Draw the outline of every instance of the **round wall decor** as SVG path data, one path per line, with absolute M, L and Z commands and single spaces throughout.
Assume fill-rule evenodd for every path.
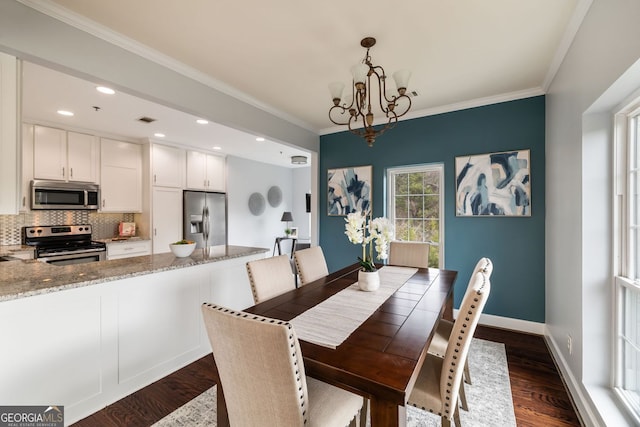
M 251 213 L 255 216 L 259 216 L 264 212 L 265 208 L 265 199 L 263 195 L 259 193 L 255 192 L 249 196 L 248 206 Z
M 273 186 L 268 189 L 267 199 L 271 207 L 277 207 L 281 204 L 282 200 L 282 192 L 279 186 Z

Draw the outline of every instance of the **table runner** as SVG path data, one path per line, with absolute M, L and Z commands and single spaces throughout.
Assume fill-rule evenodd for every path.
M 289 321 L 294 327 L 298 338 L 319 345 L 335 349 L 339 345 L 366 320 L 398 289 L 412 276 L 417 272 L 417 268 L 390 266 L 385 266 L 379 270 L 380 278 L 380 288 L 373 292 L 366 292 L 359 290 L 357 282 Z

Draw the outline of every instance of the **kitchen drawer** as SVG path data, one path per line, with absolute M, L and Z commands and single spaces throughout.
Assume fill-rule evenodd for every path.
M 106 244 L 107 248 L 107 260 L 119 259 L 124 258 L 147 255 L 151 255 L 151 240 L 138 240 L 136 241 L 130 241 L 110 242 Z

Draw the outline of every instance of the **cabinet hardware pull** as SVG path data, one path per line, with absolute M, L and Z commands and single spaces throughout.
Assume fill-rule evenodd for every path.
M 26 207 L 26 196 L 23 196 L 22 201 L 22 206 L 25 207 Z
M 157 236 L 157 230 L 158 229 L 154 228 L 154 236 Z
M 62 167 L 62 176 L 65 177 L 65 167 Z
M 155 173 L 154 175 L 154 178 L 153 179 L 155 184 L 157 182 L 156 175 Z
M 73 178 L 73 169 L 71 166 L 70 171 L 70 177 Z
M 103 209 L 105 206 L 105 199 L 103 199 L 102 204 Z

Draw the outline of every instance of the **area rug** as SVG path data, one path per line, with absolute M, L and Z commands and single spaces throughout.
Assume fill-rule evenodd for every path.
M 473 385 L 465 385 L 469 411 L 460 410 L 461 423 L 465 427 L 486 427 L 490 426 L 511 427 L 516 425 L 505 350 L 503 344 L 473 338 L 469 355 L 469 362 Z M 216 425 L 216 386 L 208 390 L 156 423 L 153 427 L 212 427 Z M 407 425 L 411 427 L 435 427 L 440 426 L 440 417 L 410 406 L 407 409 Z

